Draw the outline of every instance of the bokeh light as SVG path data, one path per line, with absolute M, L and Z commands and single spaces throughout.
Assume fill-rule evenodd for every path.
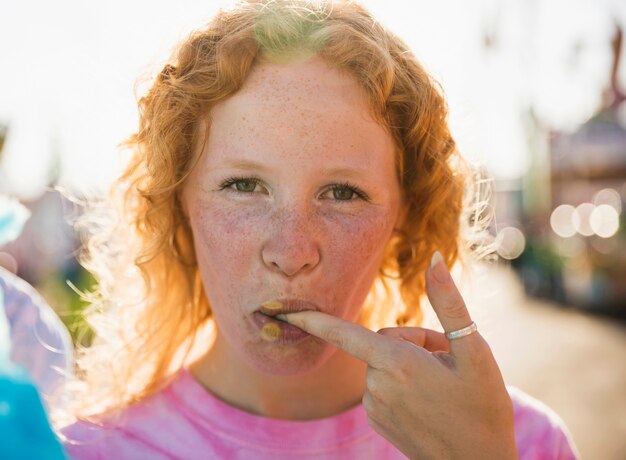
M 565 238 L 574 236 L 577 233 L 573 223 L 573 216 L 575 209 L 572 205 L 563 204 L 554 209 L 550 218 L 550 224 L 553 231 L 558 235 Z
M 604 205 L 608 205 L 612 207 L 617 211 L 618 215 L 622 210 L 622 204 L 621 197 L 618 191 L 614 189 L 609 188 L 605 188 L 596 193 L 593 198 L 593 204 L 597 206 Z
M 522 231 L 514 227 L 505 227 L 498 232 L 496 238 L 497 252 L 503 259 L 512 260 L 520 256 L 524 250 L 526 245 L 526 239 Z
M 608 204 L 601 204 L 593 210 L 590 216 L 590 225 L 594 233 L 603 238 L 609 238 L 616 234 L 619 227 L 619 215 L 615 208 Z
M 584 236 L 590 236 L 594 234 L 594 230 L 591 226 L 591 222 L 590 221 L 592 213 L 596 207 L 591 203 L 583 203 L 576 207 L 574 212 L 572 215 L 572 222 L 574 227 L 577 232 Z

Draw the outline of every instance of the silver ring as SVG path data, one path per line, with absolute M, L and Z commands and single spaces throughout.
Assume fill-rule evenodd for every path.
M 464 328 L 446 333 L 446 337 L 450 340 L 452 340 L 460 338 L 471 334 L 477 331 L 477 327 L 474 321 L 470 325 Z

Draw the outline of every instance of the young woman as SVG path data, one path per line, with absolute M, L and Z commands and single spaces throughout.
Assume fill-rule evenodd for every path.
M 204 30 L 191 34 L 140 102 L 141 128 L 128 142 L 135 155 L 113 192 L 124 199 L 119 222 L 112 232 L 94 237 L 89 260 L 101 281 L 92 317 L 97 339 L 79 360 L 84 385 L 78 421 L 64 430 L 67 451 L 76 459 L 215 458 L 574 458 L 574 449 L 559 418 L 519 391 L 507 390 L 488 346 L 471 320 L 446 267 L 466 255 L 464 198 L 471 180 L 446 125 L 446 106 L 437 86 L 402 42 L 354 2 L 247 1 L 217 15 Z M 447 334 L 419 328 L 426 294 Z

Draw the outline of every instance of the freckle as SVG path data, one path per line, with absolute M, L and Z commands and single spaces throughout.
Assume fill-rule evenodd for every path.
M 265 340 L 269 342 L 275 341 L 279 338 L 280 334 L 280 328 L 277 324 L 273 323 L 266 323 L 261 330 L 261 337 Z

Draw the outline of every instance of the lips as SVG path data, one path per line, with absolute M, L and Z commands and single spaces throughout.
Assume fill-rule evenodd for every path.
M 258 311 L 267 316 L 274 317 L 279 314 L 295 313 L 302 311 L 319 311 L 320 309 L 318 305 L 314 303 L 300 299 L 278 299 L 262 303 Z
M 254 323 L 260 332 L 261 337 L 267 341 L 267 334 L 263 333 L 264 328 L 271 327 L 273 332 L 276 327 L 280 329 L 277 332 L 276 337 L 272 337 L 270 343 L 277 345 L 287 345 L 292 346 L 298 344 L 311 337 L 308 333 L 295 326 L 275 318 L 275 316 L 281 314 L 294 313 L 302 311 L 320 311 L 319 306 L 315 303 L 299 299 L 278 299 L 263 303 L 251 316 Z M 276 326 L 268 326 L 268 324 L 273 324 Z

